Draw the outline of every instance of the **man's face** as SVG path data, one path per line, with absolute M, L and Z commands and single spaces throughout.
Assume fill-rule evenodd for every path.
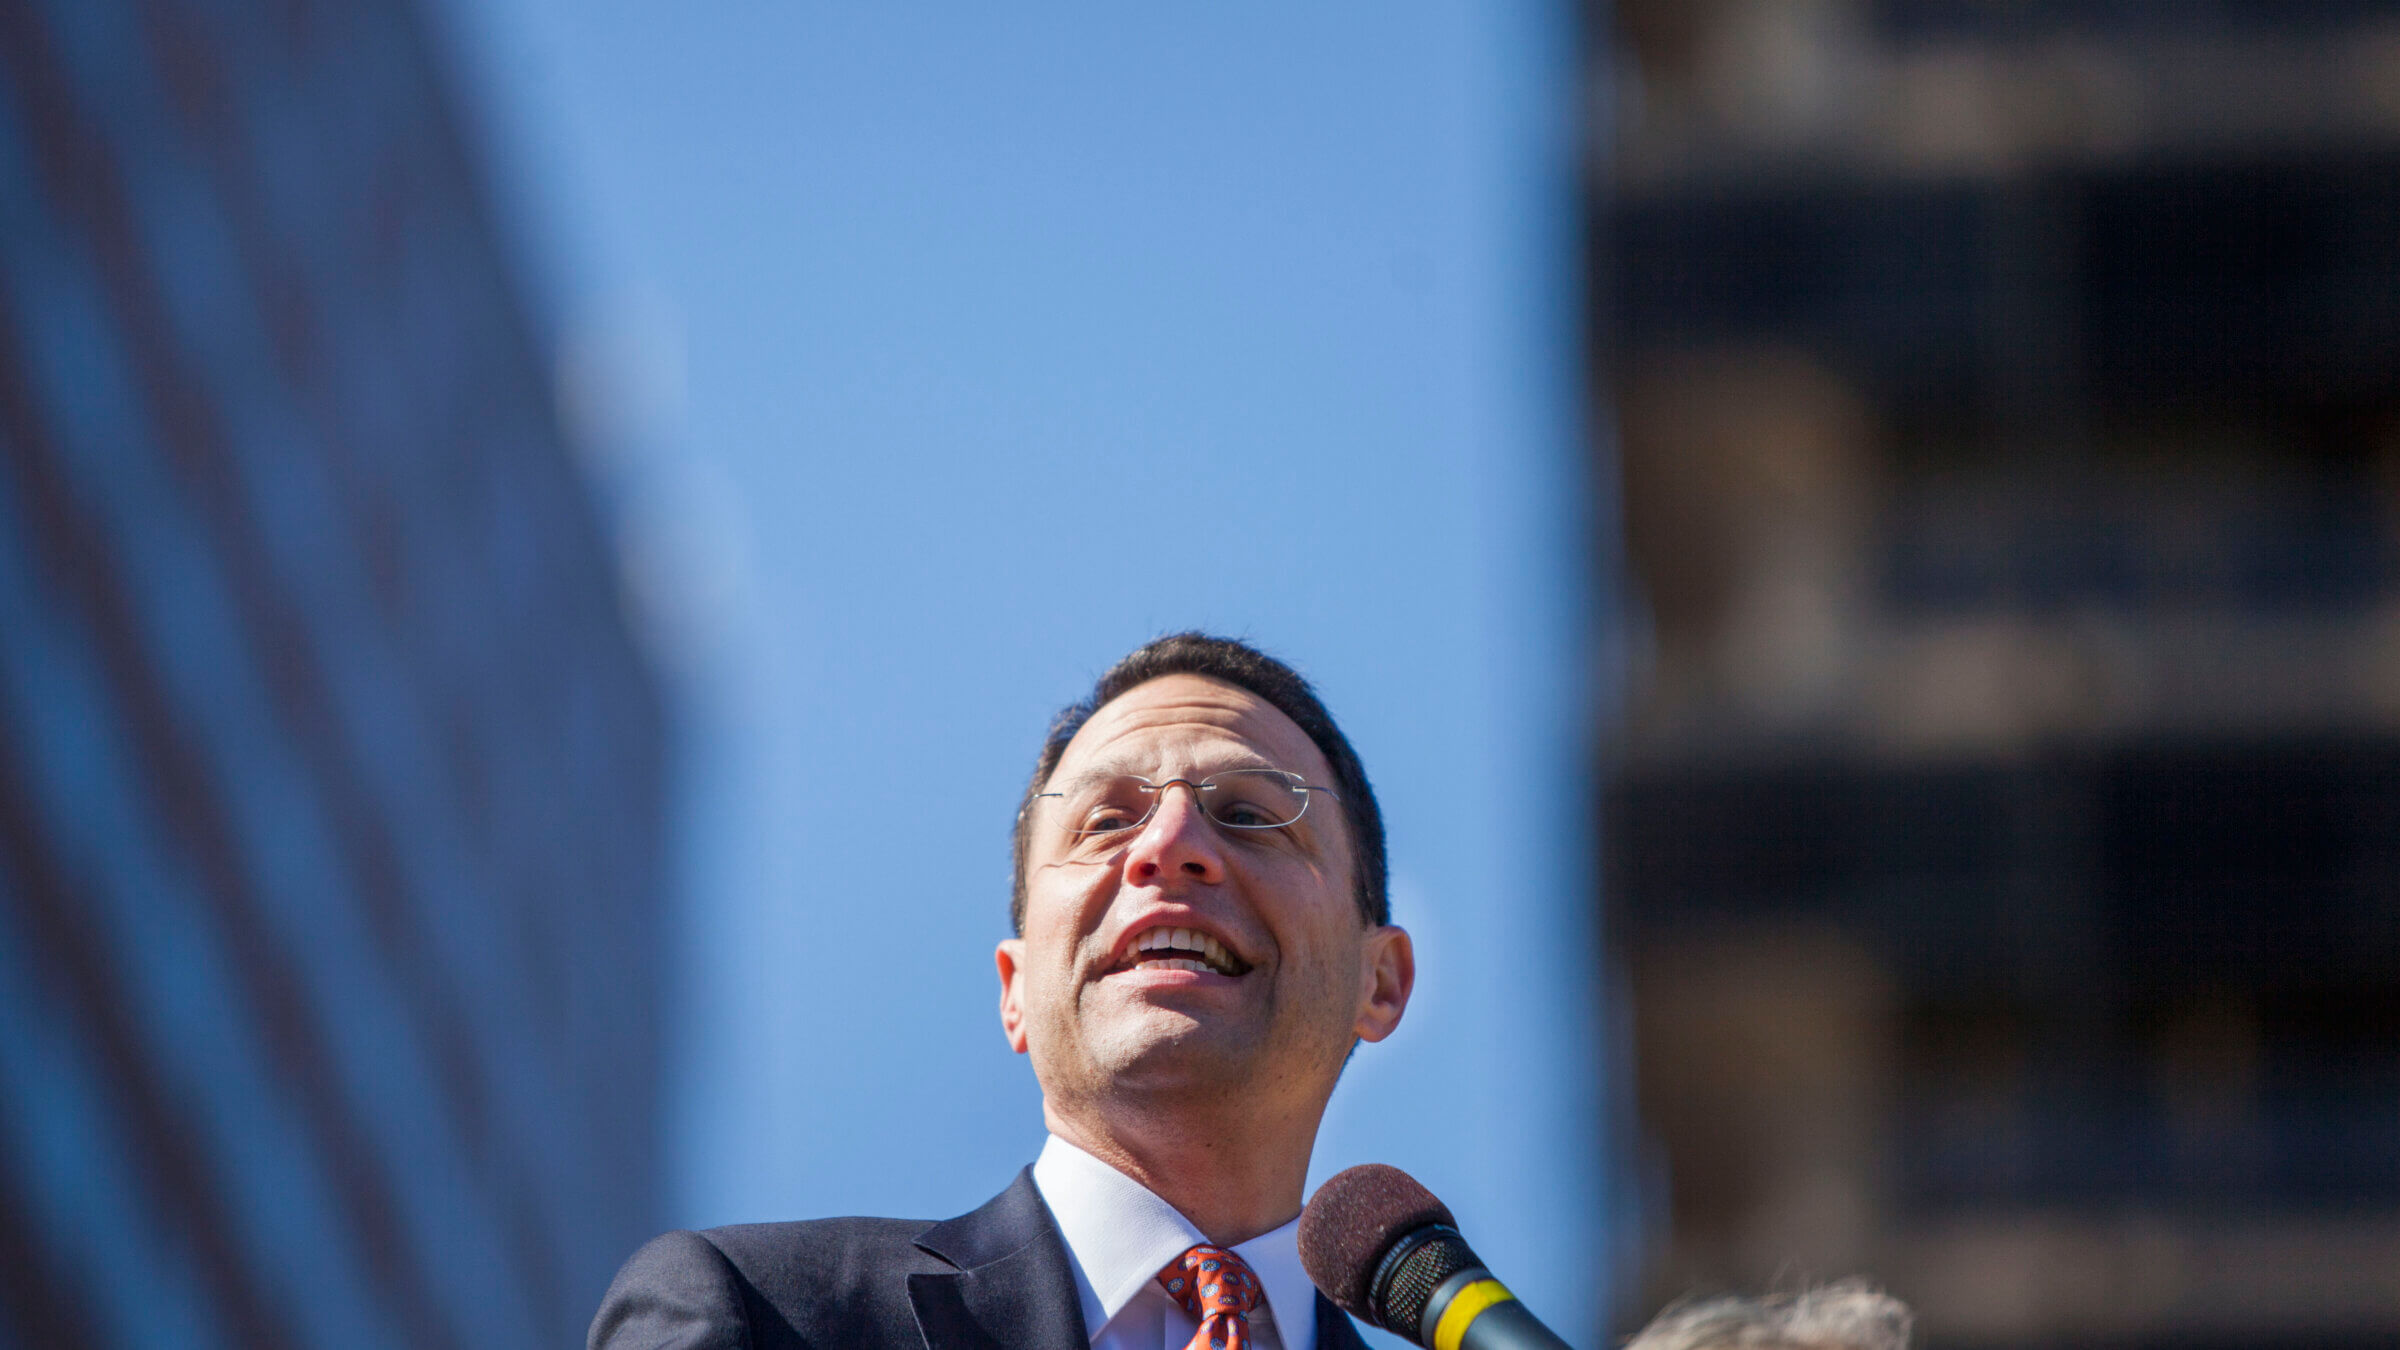
M 1343 809 L 1326 794 L 1315 794 L 1301 819 L 1281 829 L 1234 829 L 1207 818 L 1191 790 L 1176 785 L 1157 794 L 1155 810 L 1140 827 L 1083 841 L 1067 831 L 1059 798 L 1038 798 L 1031 805 L 1024 934 L 999 946 L 1003 1026 L 1014 1049 L 1028 1054 L 1052 1104 L 1109 1096 L 1239 1087 L 1258 1104 L 1320 1110 L 1355 1039 L 1381 1040 L 1398 1022 L 1414 972 L 1405 932 L 1364 922 L 1354 900 L 1351 844 Z M 1047 786 L 1054 790 L 1096 775 L 1129 774 L 1160 783 L 1244 768 L 1289 769 L 1311 785 L 1330 785 L 1332 773 L 1312 741 L 1283 713 L 1245 690 L 1203 677 L 1176 674 L 1139 685 L 1098 710 L 1070 742 Z M 1146 947 L 1177 931 L 1217 945 L 1199 962 Z

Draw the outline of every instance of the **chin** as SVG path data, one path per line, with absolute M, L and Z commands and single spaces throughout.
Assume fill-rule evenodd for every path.
M 1097 1047 L 1102 1051 L 1096 1057 L 1110 1081 L 1123 1088 L 1157 1089 L 1188 1085 L 1214 1086 L 1242 1080 L 1255 1066 L 1257 1055 L 1253 1039 L 1230 1027 L 1208 1025 L 1182 1012 L 1154 1008 L 1131 1025 L 1119 1027 Z

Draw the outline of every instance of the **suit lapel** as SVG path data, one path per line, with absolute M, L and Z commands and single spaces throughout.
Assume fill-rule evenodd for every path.
M 928 1350 L 995 1350 L 1025 1346 L 1031 1350 L 1087 1350 L 1088 1344 L 1072 1266 L 1063 1240 L 1027 1169 L 1006 1190 L 976 1211 L 936 1226 L 917 1238 L 917 1246 L 960 1268 L 954 1272 L 913 1274 L 906 1281 L 910 1299 Z
M 1367 1350 L 1365 1343 L 1348 1316 L 1319 1292 L 1316 1299 L 1317 1350 Z

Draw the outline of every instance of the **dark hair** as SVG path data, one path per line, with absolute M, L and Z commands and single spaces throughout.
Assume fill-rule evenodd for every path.
M 1020 937 L 1024 930 L 1030 806 L 1056 768 L 1070 740 L 1098 709 L 1139 685 L 1170 675 L 1189 674 L 1216 680 L 1256 695 L 1284 714 L 1306 734 L 1327 760 L 1351 836 L 1355 900 L 1364 921 L 1377 926 L 1389 922 L 1385 836 L 1379 808 L 1358 756 L 1306 679 L 1291 667 L 1242 641 L 1185 631 L 1159 638 L 1129 653 L 1102 675 L 1085 697 L 1061 710 L 1052 722 L 1020 806 L 1013 839 L 1014 878 L 1011 911 L 1012 928 Z

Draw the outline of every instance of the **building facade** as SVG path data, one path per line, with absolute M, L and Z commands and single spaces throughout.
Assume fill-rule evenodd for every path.
M 549 369 L 421 17 L 402 1 L 263 4 L 239 0 L 32 0 L 0 6 L 0 1346 L 507 1346 L 575 1344 L 615 1264 L 657 1224 L 667 728 L 661 691 L 627 618 L 608 529 L 558 427 Z
M 1927 1342 L 1961 1347 L 2362 1347 L 2400 1341 L 2400 504 L 2400 7 L 2383 0 L 2223 3 L 2218 0 L 1626 0 L 1607 13 L 1618 43 L 1600 243 L 1606 384 L 1623 409 L 1624 518 L 1649 627 L 1608 789 L 1612 924 L 1631 977 L 1653 1193 L 1648 1296 L 1866 1272 L 1920 1306 Z

